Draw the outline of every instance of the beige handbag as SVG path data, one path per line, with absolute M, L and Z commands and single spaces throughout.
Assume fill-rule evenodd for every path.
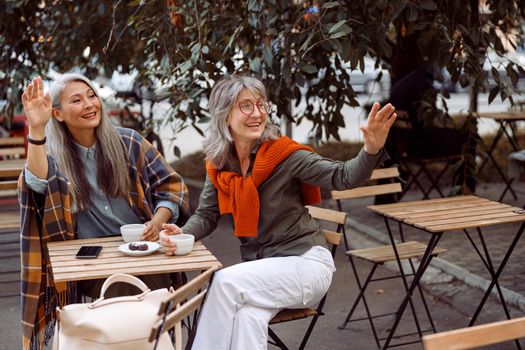
M 168 289 L 151 290 L 139 279 L 133 276 L 125 274 L 115 274 L 106 279 L 102 287 L 100 299 L 91 303 L 75 304 L 68 305 L 62 308 L 57 308 L 57 323 L 53 345 L 53 349 L 62 350 L 73 350 L 77 349 L 88 350 L 128 350 L 153 349 L 154 343 L 148 341 L 149 336 L 153 325 L 158 318 L 158 313 L 161 302 L 175 293 L 172 288 Z M 126 282 L 139 288 L 143 293 L 131 296 L 124 296 L 106 299 L 104 297 L 106 291 L 110 285 L 117 282 Z M 174 350 L 168 334 L 164 333 L 160 338 L 157 349 L 166 350 Z

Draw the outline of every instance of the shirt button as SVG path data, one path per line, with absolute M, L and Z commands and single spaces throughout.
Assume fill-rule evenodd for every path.
M 109 207 L 107 206 L 104 207 L 106 208 L 104 209 L 109 210 Z

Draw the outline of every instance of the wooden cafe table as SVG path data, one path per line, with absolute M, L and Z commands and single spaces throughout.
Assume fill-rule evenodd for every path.
M 105 278 L 117 273 L 127 273 L 135 276 L 177 272 L 202 271 L 212 267 L 222 267 L 222 265 L 212 253 L 199 241 L 195 242 L 193 250 L 190 254 L 182 256 L 168 256 L 158 250 L 149 255 L 141 256 L 129 256 L 119 251 L 118 247 L 124 243 L 121 236 L 53 242 L 47 243 L 53 276 L 55 282 L 65 282 Z M 77 259 L 75 256 L 80 247 L 85 245 L 99 245 L 103 247 L 98 257 L 94 259 Z
M 396 313 L 396 318 L 382 349 L 388 347 L 411 296 L 432 259 L 431 253 L 437 245 L 443 234 L 455 231 L 463 231 L 490 274 L 491 281 L 469 324 L 471 327 L 475 322 L 494 286 L 496 286 L 499 297 L 507 319 L 511 319 L 498 280 L 506 264 L 525 228 L 525 209 L 515 207 L 475 196 L 458 196 L 456 197 L 444 198 L 368 206 L 368 208 L 384 216 L 387 229 L 394 252 L 400 265 L 399 255 L 395 245 L 392 231 L 388 220 L 398 222 L 401 231 L 404 224 L 418 229 L 429 234 L 429 242 L 423 257 L 405 297 L 401 303 Z M 521 223 L 520 227 L 515 234 L 509 232 L 508 238 L 511 242 L 499 266 L 494 265 L 482 233 L 482 228 L 507 223 Z M 467 229 L 472 229 L 476 231 L 480 242 L 478 246 L 472 238 Z

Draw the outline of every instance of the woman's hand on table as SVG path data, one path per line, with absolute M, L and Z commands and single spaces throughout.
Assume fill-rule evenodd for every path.
M 166 255 L 174 255 L 176 248 L 176 243 L 169 239 L 169 236 L 173 235 L 182 234 L 183 232 L 181 228 L 174 224 L 163 224 L 162 226 L 163 230 L 159 233 L 162 246 L 164 247 L 164 251 Z
M 154 215 L 151 220 L 145 223 L 146 227 L 142 236 L 141 240 L 157 242 L 159 239 L 159 233 L 163 228 L 163 224 L 167 222 L 171 219 L 172 213 L 170 209 L 163 207 L 159 207 L 156 211 Z
M 162 228 L 162 224 L 154 220 L 145 223 L 146 227 L 143 234 L 141 238 L 141 240 L 146 241 L 157 241 L 159 238 L 159 234 Z

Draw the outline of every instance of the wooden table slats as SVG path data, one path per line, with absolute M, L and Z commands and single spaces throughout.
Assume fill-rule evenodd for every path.
M 54 266 L 67 266 L 70 262 L 72 252 L 61 251 L 59 252 L 53 252 L 53 258 Z M 121 261 L 129 261 L 128 256 L 123 254 L 117 249 L 113 249 L 113 247 L 107 247 L 102 250 L 109 249 L 111 250 L 104 252 L 104 259 L 112 259 L 116 262 Z M 209 255 L 209 251 L 202 245 L 195 245 L 194 249 L 188 256 L 192 256 Z M 157 253 L 148 255 L 132 257 L 134 261 L 141 260 L 155 260 Z M 89 265 L 90 261 L 87 260 L 96 260 L 97 259 L 84 259 Z M 158 252 L 162 253 L 160 248 Z M 78 249 L 74 251 L 76 252 Z M 96 263 L 95 261 L 92 263 Z
M 448 217 L 439 218 L 437 219 L 433 217 L 427 218 L 423 218 L 424 222 L 420 219 L 409 218 L 405 220 L 406 223 L 411 224 L 417 224 L 425 227 L 429 226 L 442 225 L 457 222 L 465 222 L 475 220 L 495 219 L 505 217 L 510 217 L 515 216 L 519 214 L 511 210 L 512 208 L 508 209 L 502 210 L 495 209 L 494 211 L 490 212 L 465 213 L 455 214 L 453 213 Z
M 444 198 L 383 205 L 379 205 L 369 206 L 370 209 L 378 213 L 416 227 L 421 228 L 429 232 L 441 232 L 488 226 L 496 224 L 511 223 L 521 222 L 525 221 L 525 211 L 524 209 L 473 196 L 458 196 L 456 197 Z
M 508 208 L 513 208 L 509 205 L 502 204 L 504 205 L 488 203 L 486 204 L 465 207 L 460 209 L 455 209 L 452 213 L 450 209 L 439 210 L 435 210 L 431 212 L 415 212 L 417 213 L 411 212 L 407 214 L 411 219 L 422 218 L 431 220 L 434 219 L 446 218 L 457 217 L 463 217 L 466 213 L 475 214 L 483 214 L 492 212 L 497 211 L 501 211 L 503 212 L 508 210 Z
M 94 262 L 87 263 L 83 260 L 98 260 L 96 259 L 76 259 L 81 260 L 77 265 L 73 266 L 70 264 L 59 266 L 53 265 L 53 273 L 56 274 L 79 272 L 84 272 L 87 268 L 92 271 L 107 270 L 109 269 L 114 270 L 124 270 L 130 268 L 134 268 L 137 264 L 146 265 L 151 265 L 155 267 L 159 267 L 163 265 L 174 265 L 172 259 L 166 259 L 163 253 L 156 252 L 152 254 L 150 259 L 146 259 L 138 257 L 133 257 L 136 259 L 118 260 L 112 259 L 103 264 L 97 264 Z M 177 260 L 177 264 L 183 264 L 195 262 L 215 261 L 215 256 L 208 254 L 203 256 L 195 255 L 191 255 L 181 257 Z M 159 260 L 159 256 L 164 258 Z M 147 267 L 149 266 L 141 266 L 141 268 Z
M 413 207 L 409 207 L 405 209 L 400 208 L 395 210 L 389 211 L 385 215 L 398 218 L 405 218 L 412 217 L 413 214 L 427 214 L 443 213 L 448 211 L 449 213 L 453 211 L 455 212 L 459 209 L 466 209 L 462 212 L 468 212 L 469 209 L 479 208 L 480 207 L 490 203 L 488 200 L 486 202 L 474 203 L 476 202 L 468 203 L 459 203 L 455 204 L 453 203 L 433 204 L 425 206 Z M 419 217 L 426 217 L 426 215 L 423 215 Z
M 181 272 L 200 271 L 205 270 L 211 267 L 222 267 L 221 263 L 215 262 L 207 261 L 198 263 L 178 264 L 176 270 L 171 266 L 166 265 L 160 266 L 137 267 L 124 269 L 112 269 L 95 271 L 64 274 L 59 274 L 55 281 L 56 282 L 77 281 L 82 280 L 103 279 L 117 273 L 127 273 L 135 276 L 144 275 L 162 274 L 164 273 Z
M 383 213 L 391 210 L 395 210 L 396 208 L 400 208 L 404 209 L 412 207 L 417 207 L 421 206 L 421 203 L 425 203 L 425 205 L 429 205 L 435 203 L 441 204 L 443 203 L 461 201 L 465 202 L 472 201 L 476 201 L 480 199 L 475 196 L 461 196 L 457 197 L 449 197 L 443 198 L 429 199 L 422 201 L 399 202 L 391 204 L 372 205 L 366 207 L 379 213 Z
M 525 112 L 521 111 L 504 111 L 506 112 L 478 113 L 479 117 L 483 118 L 492 119 L 498 121 L 520 121 L 525 120 Z
M 203 270 L 213 267 L 222 267 L 222 265 L 212 253 L 200 242 L 196 242 L 193 250 L 190 254 L 182 256 L 168 256 L 159 250 L 149 255 L 132 257 L 120 252 L 118 248 L 123 242 L 121 236 L 111 237 L 53 242 L 48 243 L 48 249 L 55 282 L 86 280 L 101 278 L 106 278 L 115 273 L 126 273 L 134 275 L 146 275 L 177 272 L 183 272 Z M 97 259 L 76 259 L 75 256 L 79 248 L 85 245 L 100 245 L 104 247 Z
M 50 256 L 68 256 L 74 252 L 76 252 L 81 246 L 88 245 L 97 245 L 102 246 L 104 254 L 118 253 L 122 256 L 126 256 L 121 253 L 118 249 L 119 245 L 124 243 L 120 237 L 116 240 L 113 240 L 113 237 L 108 237 L 101 241 L 101 238 L 95 239 L 89 239 L 75 240 L 56 242 L 51 243 L 53 247 L 52 248 L 49 253 Z M 195 242 L 193 250 L 206 250 L 205 246 L 199 241 Z M 63 242 L 72 242 L 68 245 L 64 245 Z M 105 250 L 104 248 L 111 248 L 111 250 Z
M 480 227 L 485 227 L 500 224 L 505 224 L 516 223 L 525 221 L 525 214 L 504 218 L 495 219 L 479 220 L 472 221 L 466 222 L 460 222 L 442 225 L 431 226 L 426 228 L 429 232 L 441 232 L 459 230 Z

